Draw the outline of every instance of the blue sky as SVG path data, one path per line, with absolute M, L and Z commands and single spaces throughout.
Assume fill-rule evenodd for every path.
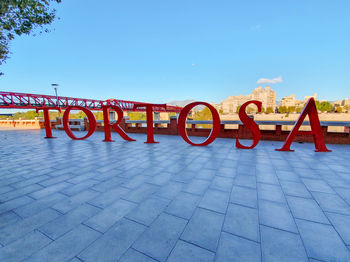
M 286 95 L 295 94 L 299 99 L 317 92 L 320 99 L 333 100 L 350 97 L 349 75 L 350 71 L 350 1 L 310 0 L 261 1 L 235 0 L 123 0 L 63 0 L 57 7 L 57 14 L 61 18 L 48 27 L 53 31 L 41 35 L 17 37 L 11 44 L 12 56 L 0 69 L 6 74 L 0 78 L 0 90 L 33 93 L 54 94 L 51 83 L 60 83 L 59 95 L 101 99 L 115 98 L 129 100 L 162 103 L 174 100 L 192 99 L 210 102 L 218 102 L 231 95 L 247 94 L 260 84 L 256 82 L 261 78 L 271 79 L 281 77 L 284 81 L 271 85 L 279 99 Z

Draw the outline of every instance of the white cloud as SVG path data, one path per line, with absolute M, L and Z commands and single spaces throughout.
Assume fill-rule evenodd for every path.
M 283 81 L 282 76 L 279 76 L 279 77 L 271 79 L 264 78 L 260 78 L 257 82 L 257 84 L 271 84 L 282 83 Z

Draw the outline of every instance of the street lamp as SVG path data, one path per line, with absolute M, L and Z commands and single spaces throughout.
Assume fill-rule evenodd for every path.
M 54 88 L 56 96 L 56 106 L 59 107 L 58 96 L 57 90 L 59 85 L 60 84 L 52 84 L 50 85 Z M 60 110 L 59 112 L 59 118 L 60 116 Z

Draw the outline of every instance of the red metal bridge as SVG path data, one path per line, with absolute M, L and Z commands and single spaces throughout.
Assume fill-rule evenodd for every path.
M 134 109 L 134 104 L 141 104 L 141 102 L 129 101 L 113 99 L 103 100 L 88 99 L 56 96 L 33 94 L 8 92 L 0 91 L 0 108 L 7 108 L 11 109 L 15 108 L 20 109 L 34 109 L 47 107 L 55 109 L 60 108 L 64 110 L 65 109 L 70 106 L 79 106 L 87 108 L 91 110 L 102 110 L 102 105 L 110 105 L 119 106 L 122 110 L 127 111 L 145 111 L 145 108 L 139 107 L 141 108 Z M 180 112 L 182 108 L 175 106 L 166 106 L 166 108 L 159 106 L 155 106 L 152 111 L 161 112 Z

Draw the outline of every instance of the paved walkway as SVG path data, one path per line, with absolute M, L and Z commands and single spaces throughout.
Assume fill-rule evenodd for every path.
M 235 148 L 233 139 L 218 139 L 208 147 L 191 147 L 177 136 L 156 136 L 160 143 L 155 145 L 144 144 L 145 135 L 130 134 L 137 142 L 125 142 L 116 137 L 116 143 L 102 143 L 103 133 L 96 133 L 87 141 L 72 141 L 62 132 L 55 132 L 59 139 L 45 140 L 43 131 L 0 131 L 0 261 L 104 261 L 181 261 L 279 261 L 350 261 L 350 146 L 340 145 L 330 145 L 331 153 L 314 153 L 312 144 L 294 144 L 295 153 L 273 151 L 282 143 L 262 141 L 255 150 L 239 150 Z

